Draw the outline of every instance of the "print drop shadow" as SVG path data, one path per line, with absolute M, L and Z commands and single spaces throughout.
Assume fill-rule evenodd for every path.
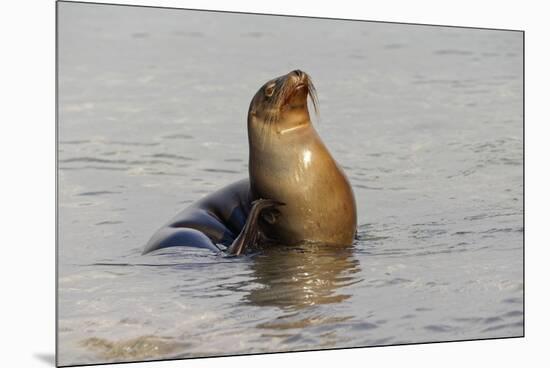
M 34 358 L 35 358 L 49 365 L 54 367 L 56 365 L 55 358 L 55 354 L 49 353 L 35 353 L 33 354 Z

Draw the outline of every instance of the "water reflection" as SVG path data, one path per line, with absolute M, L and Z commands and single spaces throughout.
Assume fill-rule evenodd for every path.
M 309 245 L 291 247 L 271 247 L 254 257 L 254 261 L 251 267 L 251 278 L 260 285 L 245 296 L 246 303 L 258 306 L 274 306 L 294 310 L 316 305 L 341 302 L 351 297 L 343 288 L 359 281 L 359 262 L 354 256 L 352 247 L 339 248 Z

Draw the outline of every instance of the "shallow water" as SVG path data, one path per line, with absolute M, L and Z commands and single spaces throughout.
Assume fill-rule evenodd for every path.
M 211 13 L 60 3 L 59 8 L 59 296 L 59 364 L 67 364 L 265 352 L 513 336 L 523 335 L 522 33 L 512 32 Z M 359 238 L 351 248 L 282 247 L 243 257 L 230 258 L 199 249 L 175 249 L 141 257 L 140 251 L 153 232 L 185 206 L 210 192 L 247 175 L 246 115 L 250 99 L 264 81 L 299 67 L 313 77 L 319 94 L 321 113 L 316 123 L 321 136 L 352 182 L 358 206 Z

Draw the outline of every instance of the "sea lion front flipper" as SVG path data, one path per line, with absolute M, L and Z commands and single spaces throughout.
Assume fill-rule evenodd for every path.
M 267 199 L 259 199 L 251 203 L 253 204 L 249 215 L 243 228 L 238 236 L 227 250 L 227 254 L 238 255 L 244 253 L 245 249 L 248 247 L 257 245 L 261 237 L 261 234 L 259 226 L 259 220 L 262 212 L 268 209 L 272 209 L 285 204 L 278 201 Z

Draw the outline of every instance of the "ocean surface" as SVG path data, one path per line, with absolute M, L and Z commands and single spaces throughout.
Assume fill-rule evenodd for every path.
M 519 336 L 523 335 L 523 197 L 522 58 L 523 36 L 520 32 L 263 16 L 59 3 L 58 229 L 58 363 L 73 364 L 239 354 Z M 142 257 L 141 250 L 155 230 L 190 203 L 215 190 L 247 176 L 248 155 L 246 117 L 250 99 L 265 81 L 298 68 L 313 77 L 320 99 L 320 116 L 314 119 L 320 135 L 351 180 L 358 207 L 358 240 L 349 248 L 336 250 L 317 246 L 271 248 L 251 256 L 229 258 L 200 249 L 176 249 Z

